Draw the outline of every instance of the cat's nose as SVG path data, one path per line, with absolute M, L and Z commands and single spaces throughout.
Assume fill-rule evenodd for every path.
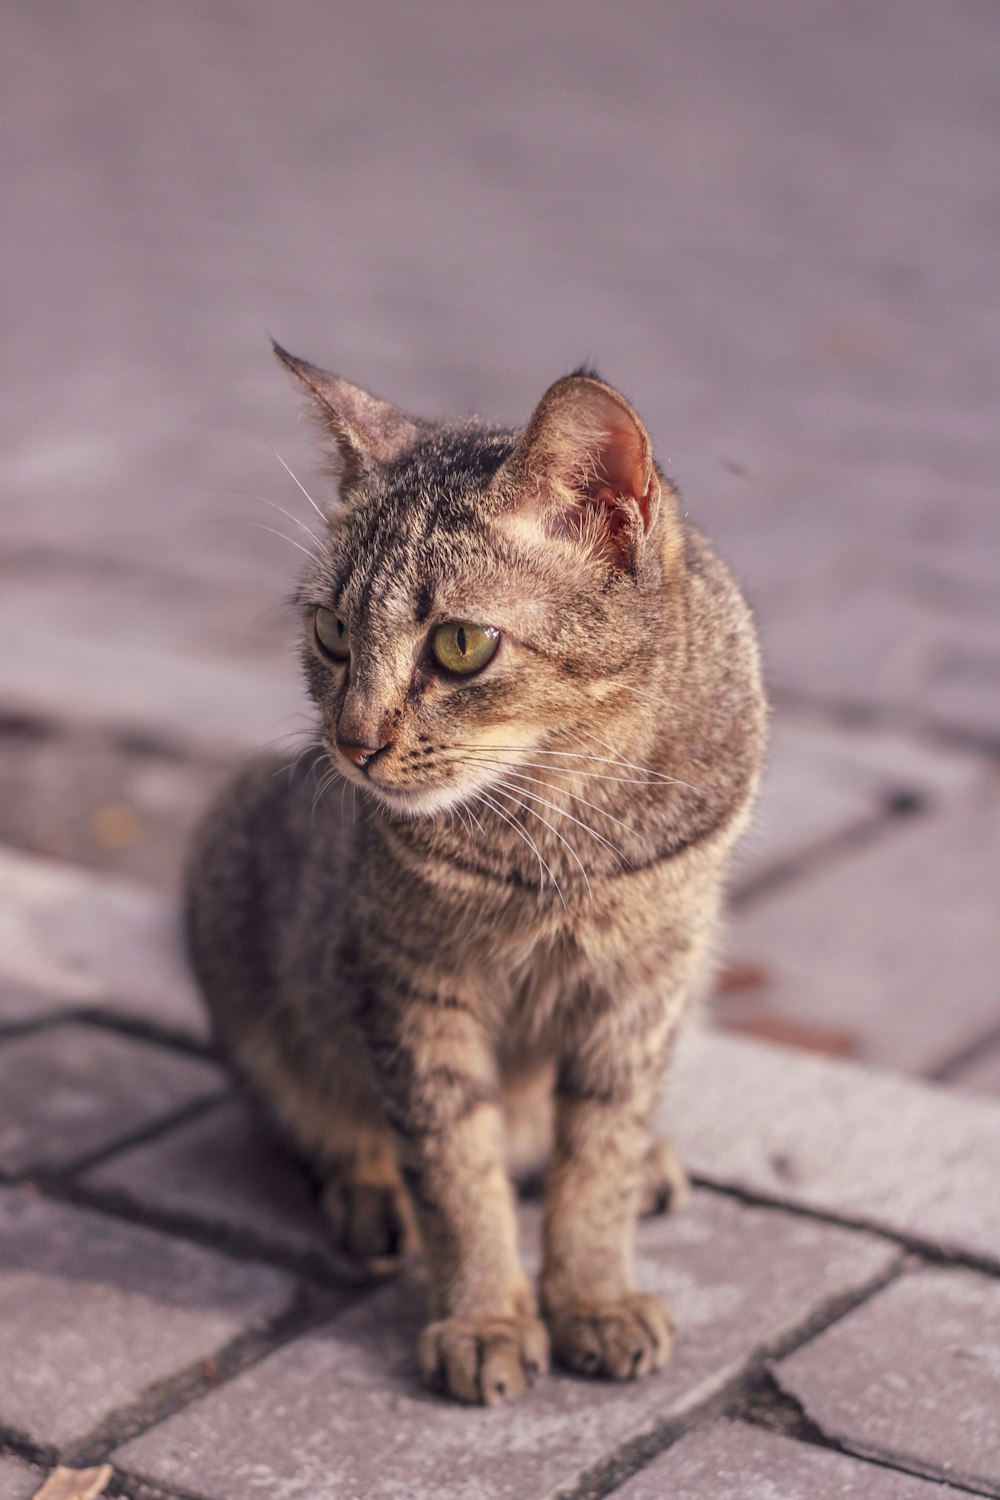
M 388 743 L 376 746 L 370 746 L 341 741 L 337 739 L 336 744 L 339 751 L 355 765 L 360 768 L 365 768 L 368 763 L 388 747 Z

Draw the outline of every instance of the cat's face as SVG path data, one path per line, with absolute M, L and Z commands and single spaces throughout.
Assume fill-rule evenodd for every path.
M 575 745 L 586 754 L 626 680 L 641 678 L 644 653 L 651 649 L 645 612 L 637 606 L 655 583 L 655 557 L 644 557 L 646 534 L 655 523 L 659 488 L 644 432 L 623 400 L 594 379 L 579 377 L 552 387 L 524 436 L 475 426 L 421 426 L 359 392 L 379 419 L 362 454 L 357 409 L 352 410 L 349 452 L 329 413 L 345 471 L 342 504 L 330 519 L 327 545 L 301 590 L 307 680 L 321 717 L 323 743 L 340 773 L 402 816 L 429 816 L 503 788 L 505 770 L 565 753 Z M 285 359 L 316 395 L 317 371 Z M 330 396 L 343 411 L 343 381 Z

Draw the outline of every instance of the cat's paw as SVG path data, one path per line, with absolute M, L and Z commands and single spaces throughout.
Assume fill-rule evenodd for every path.
M 495 1405 L 515 1399 L 549 1368 L 549 1340 L 544 1324 L 535 1316 L 523 1314 L 510 1317 L 476 1320 L 450 1318 L 430 1324 L 422 1332 L 417 1350 L 422 1378 L 429 1389 L 467 1403 Z
M 554 1310 L 548 1318 L 554 1356 L 563 1365 L 577 1373 L 614 1379 L 630 1379 L 649 1373 L 663 1365 L 671 1351 L 673 1327 L 663 1302 L 655 1295 L 632 1293 L 618 1300 L 594 1304 L 576 1303 Z
M 646 1217 L 675 1211 L 684 1204 L 690 1194 L 690 1184 L 687 1174 L 668 1141 L 656 1138 L 651 1144 L 643 1164 L 639 1212 L 642 1217 Z
M 400 1269 L 407 1256 L 417 1249 L 417 1236 L 412 1209 L 401 1181 L 390 1175 L 368 1175 L 346 1170 L 328 1179 L 322 1191 L 321 1204 L 333 1241 L 338 1248 L 372 1274 L 385 1275 Z

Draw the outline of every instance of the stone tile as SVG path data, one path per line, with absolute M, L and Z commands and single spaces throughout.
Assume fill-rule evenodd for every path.
M 1000 1096 L 1000 1042 L 996 1042 L 962 1066 L 949 1073 L 948 1082 L 950 1086 L 973 1093 L 978 1093 L 994 1096 Z
M 89 732 L 74 724 L 54 733 L 30 724 L 2 734 L 0 761 L 0 844 L 111 873 L 121 879 L 153 887 L 176 902 L 187 844 L 192 828 L 215 793 L 232 772 L 232 763 L 172 754 L 143 741 L 141 745 L 95 728 Z
M 126 1199 L 132 1204 L 235 1231 L 263 1244 L 311 1255 L 326 1256 L 328 1249 L 322 1218 L 307 1184 L 288 1157 L 259 1129 L 242 1103 L 231 1100 L 154 1141 L 117 1156 L 80 1179 L 88 1186 Z
M 49 1019 L 73 1009 L 72 1002 L 62 999 L 50 992 L 38 991 L 21 984 L 10 985 L 0 981 L 0 1028 L 24 1025 L 38 1020 Z
M 7 1174 L 61 1170 L 187 1104 L 218 1092 L 225 1082 L 220 1072 L 206 1061 L 89 1026 L 67 1022 L 0 1043 L 0 1170 Z
M 794 725 L 777 725 L 773 734 L 758 808 L 737 852 L 733 878 L 736 889 L 779 863 L 803 853 L 827 839 L 878 814 L 883 802 L 878 786 L 856 772 L 830 769 L 830 740 L 836 740 L 835 732 L 828 737 L 800 733 Z
M 297 1340 L 198 1403 L 120 1449 L 115 1459 L 123 1469 L 216 1500 L 262 1495 L 317 1500 L 363 1495 L 369 1500 L 432 1494 L 439 1500 L 535 1500 L 565 1486 L 622 1440 L 705 1398 L 742 1367 L 755 1350 L 802 1324 L 823 1301 L 880 1274 L 893 1260 L 893 1250 L 875 1239 L 777 1213 L 765 1213 L 701 1192 L 686 1213 L 641 1227 L 638 1273 L 640 1284 L 668 1295 L 680 1333 L 673 1358 L 661 1375 L 633 1384 L 593 1383 L 553 1374 L 511 1407 L 498 1410 L 467 1409 L 424 1394 L 417 1381 L 413 1348 L 422 1319 L 422 1295 L 413 1283 L 397 1283 L 341 1315 L 318 1334 Z
M 773 1196 L 801 1206 L 862 1221 L 954 1251 L 1000 1262 L 1000 1105 L 938 1085 L 923 1083 L 848 1062 L 822 1060 L 800 1052 L 714 1032 L 690 1033 L 679 1050 L 660 1116 L 689 1170 L 712 1181 Z
M 738 1500 L 946 1500 L 956 1492 L 932 1482 L 858 1460 L 844 1454 L 789 1439 L 743 1423 L 721 1420 L 686 1435 L 614 1493 L 617 1500 Z
M 200 589 L 144 572 L 93 573 L 72 568 L 34 578 L 25 567 L 0 596 L 0 638 L 17 643 L 0 664 L 0 694 L 8 710 L 34 717 L 139 734 L 168 743 L 221 755 L 257 748 L 290 727 L 290 719 L 305 708 L 304 690 L 290 650 L 295 626 L 276 609 L 289 570 L 276 568 L 273 593 L 259 586 L 252 605 L 249 588 L 221 590 L 206 583 Z M 252 522 L 260 521 L 260 507 L 240 506 Z M 37 609 L 40 591 L 48 600 L 44 612 Z
M 243 1265 L 186 1242 L 74 1208 L 45 1202 L 16 1189 L 0 1190 L 0 1320 L 4 1357 L 0 1364 L 0 1426 L 33 1442 L 63 1448 L 84 1436 L 116 1409 L 137 1399 L 147 1387 L 213 1354 L 240 1333 L 276 1315 L 291 1296 L 291 1282 L 281 1273 L 256 1265 Z
M 780 862 L 801 854 L 879 813 L 892 796 L 908 793 L 942 802 L 971 794 L 986 784 L 990 772 L 983 756 L 874 726 L 855 727 L 797 717 L 779 706 L 775 714 L 759 808 L 737 854 L 736 886 Z
M 957 1269 L 926 1268 L 903 1277 L 776 1366 L 776 1378 L 829 1437 L 857 1451 L 910 1466 L 973 1487 L 1000 1493 L 1000 1282 Z
M 777 687 L 813 695 L 819 671 L 825 697 L 863 703 L 884 712 L 886 708 L 901 710 L 921 722 L 929 721 L 994 738 L 1000 727 L 1000 639 L 991 592 L 967 588 L 960 609 L 953 600 L 921 597 L 917 591 L 879 575 L 859 582 L 848 575 L 844 584 L 826 596 L 818 589 L 765 620 L 764 641 L 770 680 Z M 956 580 L 956 593 L 963 595 L 962 583 Z M 837 641 L 837 651 L 830 650 L 831 638 Z
M 0 980 L 11 987 L 22 986 L 68 1003 L 101 1005 L 197 1035 L 204 1035 L 207 1029 L 202 1008 L 184 962 L 176 903 L 132 883 L 9 849 L 0 849 Z
M 734 961 L 761 970 L 769 977 L 763 1000 L 775 1012 L 854 1034 L 861 1057 L 917 1072 L 930 1071 L 976 1037 L 995 1027 L 1000 1003 L 996 974 L 1000 952 L 1000 865 L 995 854 L 1000 840 L 1000 799 L 994 798 L 892 825 L 877 842 L 847 854 L 748 905 L 732 920 L 727 947 Z
M 11 1459 L 0 1458 L 0 1500 L 31 1500 L 43 1482 L 43 1475 Z

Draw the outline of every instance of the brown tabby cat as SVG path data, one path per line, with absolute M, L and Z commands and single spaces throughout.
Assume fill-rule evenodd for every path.
M 340 795 L 318 795 L 309 771 L 262 762 L 234 782 L 205 822 L 192 856 L 188 898 L 189 947 L 223 1047 L 237 1074 L 326 1182 L 323 1202 L 337 1241 L 358 1257 L 386 1266 L 420 1242 L 429 1272 L 432 1319 L 420 1339 L 419 1364 L 429 1386 L 465 1401 L 492 1403 L 517 1396 L 550 1358 L 584 1373 L 626 1379 L 659 1367 L 668 1355 L 672 1328 L 661 1301 L 634 1288 L 632 1266 L 635 1215 L 679 1192 L 684 1178 L 664 1142 L 651 1142 L 648 1125 L 678 1022 L 707 965 L 728 852 L 746 821 L 758 776 L 766 715 L 749 612 L 726 569 L 682 516 L 676 492 L 655 465 L 646 428 L 619 392 L 584 370 L 549 388 L 524 431 L 424 422 L 278 349 L 333 438 L 341 483 L 317 556 L 299 591 L 305 668 L 333 773 L 363 792 L 365 816 L 351 817 Z M 519 1264 L 511 1179 L 549 1159 L 539 1300 Z

